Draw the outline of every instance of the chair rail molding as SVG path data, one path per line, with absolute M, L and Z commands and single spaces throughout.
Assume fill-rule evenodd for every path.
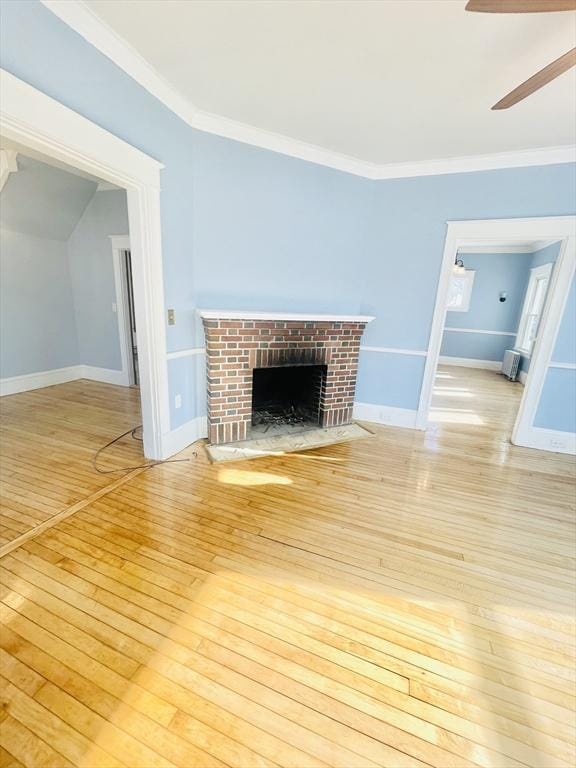
M 451 327 L 444 327 L 444 332 L 474 333 L 479 334 L 493 335 L 508 336 L 516 336 L 517 332 L 513 331 L 508 332 L 506 331 L 501 331 L 478 329 L 459 328 Z
M 5 138 L 98 177 L 127 191 L 129 223 L 140 356 L 140 385 L 142 412 L 144 451 L 148 458 L 159 459 L 167 457 L 164 435 L 170 431 L 164 312 L 160 206 L 160 172 L 162 164 L 96 124 L 4 70 L 0 70 L 0 86 L 2 97 L 0 104 L 0 128 Z

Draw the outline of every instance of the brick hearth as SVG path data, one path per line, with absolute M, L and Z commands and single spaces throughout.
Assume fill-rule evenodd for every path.
M 201 311 L 206 337 L 206 342 L 209 442 L 224 443 L 248 439 L 251 423 L 253 369 L 289 365 L 325 365 L 327 370 L 320 398 L 320 425 L 327 427 L 351 423 L 357 374 L 360 340 L 365 327 L 372 318 L 363 316 L 345 317 L 304 316 L 271 314 L 265 315 L 233 312 Z

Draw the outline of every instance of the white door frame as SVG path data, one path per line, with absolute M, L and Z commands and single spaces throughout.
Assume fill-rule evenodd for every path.
M 533 425 L 538 405 L 576 267 L 576 216 L 460 221 L 448 221 L 443 258 L 439 281 L 417 418 L 417 428 L 426 429 L 445 322 L 447 301 L 450 278 L 457 250 L 468 242 L 485 242 L 487 246 L 495 245 L 499 242 L 520 242 L 545 240 L 562 241 L 543 313 L 519 410 L 512 434 L 512 443 L 529 447 L 542 447 L 541 443 L 537 446 L 533 431 Z
M 111 243 L 115 286 L 116 308 L 122 370 L 122 378 L 125 386 L 130 386 L 134 384 L 133 362 L 132 357 L 130 321 L 128 302 L 128 292 L 126 271 L 123 256 L 124 251 L 130 250 L 130 238 L 126 235 L 110 235 Z
M 140 384 L 144 447 L 146 458 L 161 459 L 168 455 L 169 419 L 161 239 L 160 200 L 160 172 L 162 164 L 99 126 L 7 72 L 0 69 L 0 130 L 3 136 L 19 144 L 72 166 L 127 190 L 128 210 L 133 268 L 135 308 L 139 342 Z

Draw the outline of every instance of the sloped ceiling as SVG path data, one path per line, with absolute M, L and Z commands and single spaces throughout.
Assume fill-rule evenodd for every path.
M 97 189 L 97 183 L 20 154 L 17 158 L 18 171 L 10 175 L 0 195 L 0 227 L 10 230 L 39 237 L 67 241 Z

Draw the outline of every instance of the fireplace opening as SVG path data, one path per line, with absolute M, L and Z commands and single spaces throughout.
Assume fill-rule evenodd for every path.
M 254 368 L 253 373 L 252 410 L 252 433 L 271 435 L 317 427 L 320 423 L 320 401 L 323 384 L 327 369 L 326 365 L 301 365 L 260 368 Z

